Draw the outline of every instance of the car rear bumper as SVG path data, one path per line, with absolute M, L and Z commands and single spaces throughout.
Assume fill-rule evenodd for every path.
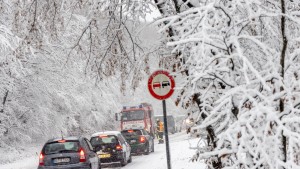
M 123 156 L 121 152 L 120 153 L 112 154 L 113 155 L 109 158 L 100 158 L 101 164 L 101 165 L 110 164 L 120 163 L 123 159 Z
M 131 153 L 135 154 L 144 153 L 146 149 L 147 148 L 149 148 L 145 145 L 147 144 L 134 144 L 136 145 L 131 145 Z
M 116 165 L 120 165 L 121 163 L 121 161 L 109 161 L 101 163 L 101 166 L 106 167 L 108 167 Z
M 38 169 L 90 169 L 90 165 L 86 163 L 80 163 L 78 164 L 71 164 L 67 165 L 51 166 L 39 166 Z

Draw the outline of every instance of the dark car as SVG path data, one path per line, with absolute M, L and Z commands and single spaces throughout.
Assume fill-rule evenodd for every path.
M 101 160 L 101 165 L 107 166 L 114 165 L 119 165 L 124 166 L 128 163 L 132 162 L 131 153 L 131 148 L 129 144 L 127 143 L 125 139 L 119 131 L 108 131 L 104 132 L 100 132 L 93 134 L 90 140 L 91 143 L 95 151 L 97 152 L 98 156 Z
M 150 151 L 151 152 L 154 152 L 154 138 L 144 129 L 128 129 L 130 130 L 125 130 L 121 131 L 122 135 L 126 138 L 127 142 L 130 144 L 131 148 L 131 152 L 134 154 L 143 154 L 148 155 Z
M 48 140 L 43 147 L 39 157 L 39 164 L 38 169 L 101 169 L 100 161 L 97 156 L 97 155 L 93 150 L 93 148 L 88 139 L 81 137 L 69 137 L 65 138 L 52 139 Z

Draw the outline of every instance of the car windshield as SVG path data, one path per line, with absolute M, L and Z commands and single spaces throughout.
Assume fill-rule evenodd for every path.
M 137 110 L 133 111 L 130 111 L 122 112 L 122 121 L 127 121 L 136 120 L 140 120 L 144 119 L 144 111 L 142 110 Z
M 120 132 L 122 133 L 122 135 L 126 138 L 128 138 L 134 136 L 142 135 L 142 134 L 141 130 L 124 130 Z
M 79 150 L 79 142 L 77 141 L 66 141 L 61 143 L 59 142 L 55 142 L 49 143 L 45 145 L 44 152 L 47 156 L 47 154 L 66 153 L 73 152 L 78 152 Z
M 113 135 L 100 135 L 99 137 L 95 137 L 91 138 L 91 140 L 90 141 L 93 147 L 104 144 L 116 144 L 117 142 L 117 137 Z

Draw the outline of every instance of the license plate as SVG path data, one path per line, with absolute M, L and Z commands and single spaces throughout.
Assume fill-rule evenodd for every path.
M 129 142 L 134 143 L 136 142 L 136 140 L 132 140 Z
M 97 157 L 104 158 L 110 158 L 111 156 L 111 154 L 101 154 Z
M 70 162 L 70 158 L 57 158 L 56 160 L 55 158 L 53 162 L 57 164 L 58 163 L 66 163 Z

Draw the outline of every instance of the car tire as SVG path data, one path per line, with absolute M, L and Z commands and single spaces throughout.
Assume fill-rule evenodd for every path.
M 124 152 L 123 158 L 121 162 L 121 166 L 125 166 L 127 164 L 126 155 Z
M 154 141 L 152 141 L 152 152 L 154 152 Z
M 101 169 L 101 162 L 99 158 L 98 161 L 98 169 Z
M 128 163 L 131 163 L 132 162 L 132 158 L 131 153 L 128 161 Z
M 145 155 L 149 155 L 150 149 L 149 142 L 146 146 L 146 148 L 144 154 Z

